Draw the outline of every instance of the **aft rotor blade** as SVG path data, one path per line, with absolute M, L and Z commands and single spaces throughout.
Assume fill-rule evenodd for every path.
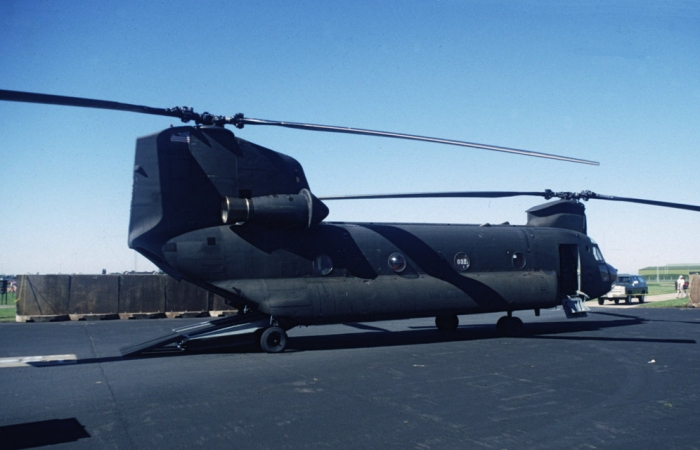
M 599 162 L 563 156 L 506 147 L 483 144 L 415 135 L 381 131 L 344 127 L 325 125 L 299 123 L 247 118 L 240 118 L 239 122 L 241 126 L 244 124 L 257 125 L 268 125 L 307 130 L 366 135 L 422 141 L 481 149 L 529 156 L 599 166 Z
M 146 106 L 129 104 L 116 102 L 76 97 L 54 95 L 6 90 L 0 90 L 0 100 L 57 105 L 82 107 L 113 110 L 124 111 L 156 115 L 175 117 L 180 117 L 178 112 L 163 108 L 154 108 Z
M 444 192 L 422 193 L 386 194 L 355 195 L 345 196 L 337 196 L 319 197 L 320 200 L 340 200 L 373 199 L 397 199 L 420 198 L 501 198 L 519 196 L 537 196 L 546 197 L 548 192 L 531 192 L 509 191 L 464 191 L 462 192 Z
M 403 139 L 421 141 L 460 146 L 522 155 L 599 166 L 599 162 L 564 156 L 491 145 L 408 134 L 326 125 L 299 123 L 246 118 L 241 113 L 231 117 L 214 115 L 207 113 L 195 113 L 190 107 L 159 108 L 109 101 L 77 97 L 64 96 L 7 90 L 0 90 L 0 100 L 82 107 L 123 111 L 180 118 L 184 123 L 192 120 L 199 124 L 214 125 L 232 124 L 240 129 L 245 125 L 267 125 L 306 130 L 353 134 Z

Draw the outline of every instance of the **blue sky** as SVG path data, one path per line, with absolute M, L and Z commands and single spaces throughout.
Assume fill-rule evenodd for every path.
M 635 1 L 446 1 L 259 1 L 157 2 L 124 0 L 99 2 L 10 1 L 0 2 L 0 88 L 94 98 L 159 107 L 185 105 L 217 114 L 245 113 L 247 117 L 369 128 L 500 145 L 601 161 L 598 167 L 409 141 L 249 126 L 234 132 L 239 136 L 300 160 L 315 195 L 462 190 L 593 191 L 604 194 L 700 204 L 697 150 L 700 139 L 700 1 L 643 2 Z M 121 112 L 0 102 L 3 217 L 0 228 L 5 250 L 0 257 L 0 273 L 95 273 L 153 269 L 152 265 L 126 246 L 135 138 L 170 126 L 172 119 Z M 646 266 L 700 262 L 699 213 L 592 200 L 586 204 L 590 235 L 599 242 L 608 261 L 626 273 Z M 525 210 L 542 202 L 536 197 L 501 200 L 408 200 L 332 202 L 330 220 L 524 224 Z

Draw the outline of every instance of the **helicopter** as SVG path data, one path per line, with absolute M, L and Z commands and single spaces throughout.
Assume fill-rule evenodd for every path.
M 242 114 L 223 116 L 195 112 L 190 107 L 158 108 L 85 98 L 0 90 L 0 100 L 106 109 L 174 117 L 196 124 L 168 128 L 136 140 L 128 245 L 174 279 L 187 281 L 223 297 L 239 314 L 172 330 L 172 334 L 120 349 L 124 357 L 165 350 L 186 351 L 254 341 L 264 352 L 279 353 L 287 349 L 287 331 L 297 326 L 434 317 L 437 329 L 448 332 L 458 328 L 460 315 L 503 312 L 495 327 L 500 335 L 519 336 L 525 324 L 512 312 L 562 307 L 568 319 L 586 316 L 585 301 L 609 293 L 618 271 L 605 260 L 597 243 L 588 235 L 584 202 L 591 199 L 628 202 L 699 211 L 700 206 L 597 194 L 593 192 L 515 191 L 478 191 L 360 195 L 337 197 L 318 197 L 312 193 L 301 164 L 293 158 L 237 137 L 225 124 L 241 129 L 246 125 L 278 126 L 304 130 L 355 134 L 434 142 L 598 166 L 595 161 L 484 144 L 364 129 L 247 118 Z M 503 198 L 516 196 L 540 196 L 549 202 L 528 209 L 526 225 L 344 222 L 325 221 L 330 211 L 325 202 L 398 198 Z

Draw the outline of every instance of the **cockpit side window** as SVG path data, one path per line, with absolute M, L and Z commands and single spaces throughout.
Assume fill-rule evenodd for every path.
M 602 253 L 597 245 L 595 245 L 592 247 L 592 251 L 595 259 L 600 262 L 604 262 L 604 259 Z

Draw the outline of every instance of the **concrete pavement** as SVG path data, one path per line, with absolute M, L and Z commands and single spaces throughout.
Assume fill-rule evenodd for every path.
M 460 317 L 461 327 L 455 333 L 438 333 L 432 319 L 348 324 L 291 329 L 288 350 L 282 354 L 262 354 L 247 347 L 225 352 L 125 359 L 120 357 L 119 347 L 164 335 L 172 328 L 200 321 L 191 319 L 0 324 L 0 361 L 9 360 L 7 367 L 0 368 L 0 385 L 4 386 L 0 419 L 0 441 L 5 449 L 54 445 L 74 449 L 231 448 L 244 449 L 341 448 L 421 449 L 700 448 L 700 431 L 696 423 L 700 386 L 700 348 L 697 341 L 700 310 L 593 307 L 587 318 L 566 320 L 561 309 L 542 311 L 538 318 L 531 312 L 516 313 L 526 324 L 521 338 L 499 338 L 494 327 L 500 313 Z

